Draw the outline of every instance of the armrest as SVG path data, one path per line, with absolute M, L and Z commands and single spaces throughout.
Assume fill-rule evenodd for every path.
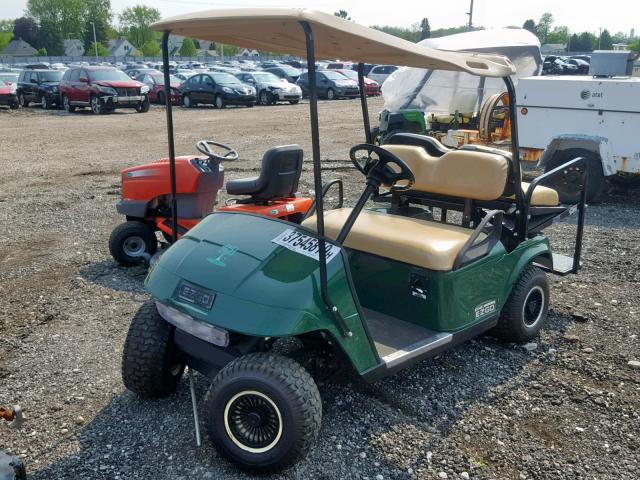
M 491 210 L 485 215 L 456 257 L 453 267 L 454 270 L 488 254 L 500 240 L 502 232 L 503 214 L 502 210 Z M 481 233 L 486 233 L 487 237 L 476 243 Z M 490 220 L 493 220 L 493 224 L 489 225 Z
M 329 190 L 336 184 L 338 185 L 339 193 L 339 203 L 337 208 L 342 208 L 343 204 L 344 196 L 344 190 L 343 183 L 341 179 L 335 179 L 328 182 L 323 186 L 321 194 L 322 198 L 324 198 Z M 316 201 L 314 197 L 312 204 L 304 218 L 305 219 L 315 214 L 316 210 Z
M 534 190 L 540 184 L 554 177 L 567 168 L 572 168 L 578 165 L 584 166 L 582 177 L 582 191 L 584 192 L 587 182 L 587 166 L 584 157 L 577 157 L 577 158 L 561 165 L 537 177 L 530 183 L 529 187 L 525 193 L 525 205 L 530 205 Z

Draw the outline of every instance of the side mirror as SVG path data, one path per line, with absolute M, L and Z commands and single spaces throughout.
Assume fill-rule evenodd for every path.
M 88 77 L 83 76 L 79 78 L 79 81 L 82 83 L 89 83 L 89 81 Z

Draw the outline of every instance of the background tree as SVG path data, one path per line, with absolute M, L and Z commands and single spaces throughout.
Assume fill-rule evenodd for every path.
M 592 52 L 597 43 L 597 38 L 592 33 L 588 32 L 582 32 L 578 37 L 577 51 L 584 52 Z
M 27 15 L 35 19 L 41 29 L 48 28 L 47 37 L 64 38 L 78 38 L 82 39 L 84 37 L 86 6 L 86 0 L 28 0 L 27 5 Z M 52 54 L 48 44 L 41 44 L 48 48 L 50 54 Z
M 11 41 L 13 38 L 13 32 L 9 32 L 1 31 L 0 34 L 0 53 L 4 50 Z
M 102 57 L 107 57 L 111 55 L 110 51 L 107 48 L 103 43 L 97 41 L 97 45 L 96 43 L 91 43 L 85 51 L 85 55 L 92 56 L 96 55 L 96 44 L 97 46 L 97 56 Z
M 140 50 L 144 57 L 156 57 L 161 55 L 161 48 L 155 40 L 150 40 L 141 46 Z
M 22 17 L 15 20 L 13 32 L 14 38 L 23 40 L 31 45 L 35 48 L 40 48 L 39 33 L 39 27 L 33 18 L 26 17 Z
M 568 29 L 566 26 L 557 26 L 559 27 L 554 27 L 552 31 L 548 33 L 545 43 L 554 44 L 568 44 L 570 37 Z
M 109 39 L 109 33 L 112 28 L 111 24 L 112 16 L 110 0 L 85 0 L 86 10 L 86 21 L 84 25 L 84 41 L 85 49 L 89 52 L 89 46 L 94 43 L 93 30 L 93 26 L 91 22 L 95 22 L 96 38 L 99 43 L 106 43 Z
M 48 56 L 48 54 L 47 49 L 43 47 L 37 50 L 36 56 L 41 57 Z
M 347 11 L 345 10 L 339 10 L 338 12 L 334 12 L 334 15 L 338 17 L 343 18 L 347 20 L 352 20 Z
M 125 31 L 127 38 L 136 48 L 140 48 L 147 42 L 155 38 L 154 33 L 150 28 L 151 24 L 160 20 L 161 16 L 159 11 L 155 8 L 142 5 L 138 5 L 124 9 L 120 14 L 119 19 L 121 24 Z
M 537 34 L 539 39 L 542 44 L 548 43 L 547 38 L 552 27 L 554 19 L 552 13 L 544 13 L 538 22 L 537 27 Z
M 49 55 L 54 56 L 59 56 L 64 55 L 64 50 L 63 41 L 65 38 L 59 26 L 54 23 L 56 22 L 44 21 L 40 23 L 39 36 L 39 43 L 37 48 L 44 47 L 47 49 Z
M 420 23 L 420 32 L 419 41 L 430 38 L 431 36 L 431 30 L 428 18 L 423 18 Z
M 532 19 L 527 19 L 523 24 L 522 28 L 529 31 L 535 35 L 539 34 L 537 33 L 537 27 L 534 20 Z
M 4 20 L 0 20 L 0 32 L 13 32 L 15 24 L 15 20 L 6 19 Z
M 599 40 L 599 48 L 603 50 L 612 50 L 613 48 L 613 43 L 614 43 L 611 35 L 607 29 L 604 29 L 601 34 Z
M 197 51 L 195 47 L 194 43 L 192 39 L 187 37 L 183 41 L 178 54 L 182 57 L 192 57 L 197 55 Z
M 580 51 L 579 49 L 580 43 L 578 35 L 574 33 L 570 38 L 569 41 L 567 50 L 570 52 L 576 52 Z

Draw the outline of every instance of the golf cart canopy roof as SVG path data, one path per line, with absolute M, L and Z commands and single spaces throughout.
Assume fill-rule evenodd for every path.
M 304 9 L 271 9 L 246 8 L 242 9 L 215 9 L 167 18 L 152 25 L 155 31 L 170 31 L 174 34 L 249 48 L 276 52 L 305 57 L 307 53 L 305 35 L 299 22 L 307 22 L 313 32 L 316 58 L 349 60 L 355 62 L 397 65 L 441 70 L 458 71 L 490 77 L 505 77 L 515 73 L 515 66 L 505 56 L 444 51 L 422 46 L 323 12 Z

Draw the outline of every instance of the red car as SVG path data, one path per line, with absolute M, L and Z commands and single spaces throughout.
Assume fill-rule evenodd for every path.
M 381 94 L 380 86 L 377 82 L 364 76 L 365 92 L 367 96 L 377 96 Z M 358 74 L 355 70 L 341 69 L 333 70 L 358 83 Z
M 164 75 L 162 72 L 149 72 L 140 74 L 135 79 L 149 87 L 148 95 L 150 102 L 156 102 L 161 104 L 165 104 Z M 172 104 L 177 105 L 181 103 L 181 93 L 180 88 L 182 81 L 173 75 L 170 75 L 171 100 Z
M 134 108 L 141 113 L 147 112 L 150 105 L 148 95 L 149 87 L 137 81 L 133 80 L 123 72 L 113 67 L 104 67 L 88 66 L 84 67 L 72 68 L 66 71 L 59 85 L 59 89 L 64 109 L 68 112 L 74 112 L 77 107 L 90 107 L 94 114 L 99 114 L 115 110 L 117 108 Z
M 16 92 L 16 83 L 7 83 L 1 80 L 0 81 L 0 105 L 8 106 L 12 109 L 18 108 L 18 100 Z

